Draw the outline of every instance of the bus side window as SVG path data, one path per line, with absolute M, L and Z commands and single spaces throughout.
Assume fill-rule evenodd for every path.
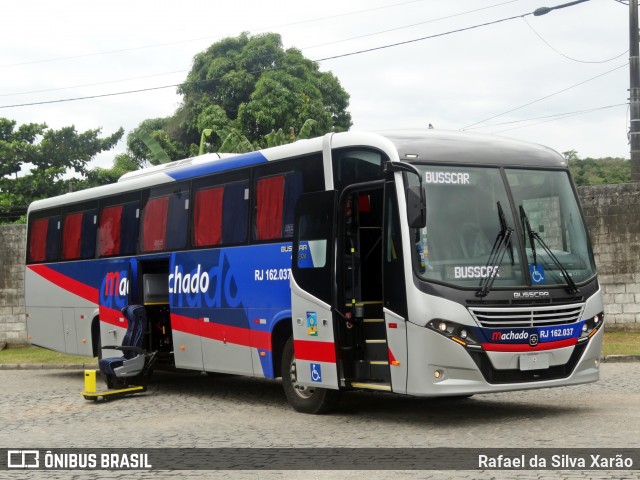
M 248 181 L 241 181 L 210 187 L 202 188 L 196 191 L 194 202 L 193 225 L 193 245 L 197 247 L 208 246 L 214 246 L 222 244 L 237 244 L 246 241 L 248 213 Z
M 135 201 L 122 204 L 109 206 L 103 208 L 100 215 L 98 234 L 98 250 L 99 256 L 127 255 L 135 254 L 138 235 L 139 202 Z
M 383 178 L 382 161 L 382 155 L 379 151 L 356 149 L 345 149 L 343 150 L 336 150 L 333 155 L 334 183 L 339 190 L 351 184 L 377 180 Z
M 247 238 L 249 219 L 249 181 L 242 181 L 226 185 L 223 198 L 222 223 L 222 244 L 236 244 L 246 242 Z
M 169 205 L 169 196 L 155 198 L 149 199 L 144 210 L 142 228 L 142 245 L 141 250 L 145 252 L 152 251 L 160 251 L 165 249 L 168 205 Z
M 64 219 L 62 234 L 62 253 L 61 258 L 64 260 L 83 259 L 95 257 L 96 223 L 97 209 L 91 209 L 89 210 L 67 214 Z
M 285 186 L 283 204 L 282 237 L 285 238 L 292 238 L 293 236 L 295 206 L 299 197 L 304 193 L 304 189 L 303 174 L 300 172 L 290 172 L 285 175 Z
M 256 215 L 255 236 L 257 240 L 267 240 L 280 238 L 282 230 L 283 201 L 284 197 L 284 175 L 276 175 L 258 179 L 256 187 Z
M 222 241 L 222 214 L 224 187 L 221 186 L 217 187 L 200 189 L 195 193 L 193 220 L 194 229 L 193 236 L 193 245 L 197 247 L 219 245 Z
M 29 262 L 48 262 L 58 260 L 60 245 L 60 214 L 37 219 L 31 222 L 29 237 Z
M 303 173 L 299 172 L 289 172 L 285 174 L 259 178 L 256 185 L 256 215 L 255 236 L 257 240 L 265 240 L 285 238 L 291 238 L 293 234 L 294 213 L 295 205 L 299 197 L 304 191 Z
M 120 254 L 120 243 L 121 237 L 120 233 L 121 229 L 122 205 L 104 207 L 101 213 L 99 228 L 99 256 L 108 256 Z
M 179 190 L 166 195 L 162 195 L 150 198 L 147 202 L 143 211 L 141 251 L 146 252 L 179 249 L 186 247 L 188 223 L 189 197 L 188 190 Z

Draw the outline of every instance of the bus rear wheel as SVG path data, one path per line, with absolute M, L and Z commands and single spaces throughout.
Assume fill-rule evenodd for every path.
M 297 383 L 297 369 L 292 337 L 290 337 L 284 346 L 282 358 L 282 381 L 285 394 L 290 405 L 297 411 L 302 413 L 317 414 L 323 413 L 329 410 L 336 405 L 340 397 L 340 392 L 336 390 L 304 386 Z

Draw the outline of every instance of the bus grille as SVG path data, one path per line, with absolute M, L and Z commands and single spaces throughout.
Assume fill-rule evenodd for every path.
M 470 313 L 479 324 L 484 327 L 536 327 L 550 325 L 555 325 L 570 324 L 579 321 L 582 317 L 585 306 L 584 302 L 579 304 L 546 306 L 522 308 L 469 308 Z

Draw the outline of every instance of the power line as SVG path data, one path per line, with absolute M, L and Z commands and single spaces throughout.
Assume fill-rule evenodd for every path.
M 161 76 L 171 75 L 171 74 L 187 72 L 189 70 L 183 69 L 184 70 L 179 70 L 157 74 L 154 74 L 136 77 L 100 82 L 71 86 L 40 90 L 32 91 L 20 92 L 5 94 L 0 94 L 0 97 L 4 97 L 24 95 L 38 93 L 44 93 L 63 90 L 93 86 L 99 86 L 101 85 L 117 83 L 135 80 L 151 78 Z
M 564 114 L 559 114 L 552 117 L 560 117 L 558 118 L 553 118 L 531 124 L 519 126 L 494 132 L 491 133 L 498 134 L 513 130 L 535 126 L 541 124 L 548 123 L 553 121 L 562 120 L 575 116 L 591 113 L 596 111 L 628 105 L 627 103 L 621 103 L 623 104 L 618 104 L 599 107 L 594 108 L 581 111 L 572 112 Z
M 471 130 L 485 128 L 490 128 L 500 126 L 510 125 L 538 120 L 553 119 L 548 121 L 563 119 L 557 117 L 567 117 L 590 113 L 595 111 L 622 106 L 628 106 L 628 103 L 620 103 L 611 105 L 596 107 L 575 111 L 556 114 L 509 121 L 491 124 L 489 125 L 475 127 L 468 129 Z M 534 124 L 515 127 L 518 128 L 524 128 L 530 126 L 537 125 L 538 123 Z M 502 130 L 496 133 L 509 130 Z M 546 122 L 538 122 L 542 124 Z
M 400 30 L 443 20 L 478 12 L 507 4 L 516 2 L 521 0 L 508 0 L 508 1 L 450 15 L 413 24 L 367 34 L 363 35 L 321 44 L 301 48 L 301 50 L 307 50 L 315 48 L 373 36 Z M 176 71 L 158 74 L 101 82 L 49 89 L 14 93 L 4 94 L 0 94 L 0 97 L 16 96 L 37 93 L 44 93 L 82 87 L 95 86 L 154 77 L 161 76 L 188 71 L 189 70 L 178 70 Z M 388 7 L 382 7 L 361 11 L 359 12 L 366 12 L 383 8 L 390 8 Z M 407 2 L 394 5 L 397 6 L 416 2 Z M 75 57 L 64 57 L 67 58 L 77 58 Z M 341 15 L 351 15 L 351 13 Z M 92 55 L 98 55 L 101 53 L 97 53 Z M 325 17 L 329 19 L 334 17 Z M 139 47 L 143 49 L 148 47 Z M 118 51 L 108 52 L 113 53 Z
M 218 36 L 207 36 L 197 38 L 147 45 L 143 46 L 120 49 L 69 56 L 46 59 L 2 65 L 0 65 L 0 68 L 4 68 L 28 65 L 61 61 L 98 56 L 154 48 L 163 47 L 206 40 L 217 39 L 222 38 Z M 266 30 L 298 25 L 348 16 L 379 10 L 407 5 L 421 2 L 426 0 L 412 0 L 390 5 L 355 11 L 323 17 L 316 18 L 265 27 L 262 27 L 252 30 L 258 32 Z
M 577 59 L 567 55 L 563 53 L 554 47 L 541 36 L 524 17 L 522 19 L 532 32 L 546 45 L 555 52 L 563 57 L 575 62 L 591 64 L 596 64 L 607 63 L 616 59 L 624 55 L 629 52 L 629 48 L 620 54 L 606 60 L 596 61 L 589 61 Z
M 409 44 L 471 30 L 483 27 L 497 24 L 531 15 L 533 15 L 533 12 L 522 14 L 504 18 L 471 26 L 431 35 L 418 38 L 346 53 L 313 60 L 315 62 L 320 62 L 353 56 Z M 211 78 L 194 82 L 183 82 L 183 83 L 118 92 L 71 98 L 0 106 L 0 109 L 31 106 L 58 103 L 108 97 L 177 87 L 181 85 L 189 85 L 207 81 L 217 80 L 215 78 Z M 470 125 L 462 129 L 468 128 L 519 109 L 580 85 L 625 66 L 623 65 L 605 73 L 558 92 L 552 94 L 519 107 Z M 550 9 L 561 8 L 570 4 L 566 4 L 552 8 Z M 580 3 L 589 0 L 581 0 L 573 3 Z M 275 70 L 278 68 L 273 68 L 269 70 Z
M 322 58 L 314 61 L 318 62 L 330 60 L 376 51 L 426 40 L 471 30 L 512 20 L 533 14 L 531 13 L 520 15 L 518 15 L 484 23 L 458 29 L 442 33 L 427 36 L 409 40 L 361 50 L 338 55 Z
M 528 15 L 532 15 L 532 13 L 526 13 L 526 14 L 509 17 L 497 20 L 437 34 L 400 42 L 394 43 L 357 51 L 313 60 L 315 62 L 319 62 L 352 56 L 370 52 L 394 47 L 408 44 L 471 30 L 508 21 Z M 214 77 L 206 80 L 200 80 L 196 82 L 185 82 L 178 84 L 167 85 L 126 91 L 63 99 L 0 106 L 1 109 L 40 105 L 66 102 L 108 97 L 170 88 L 174 88 L 183 85 L 188 85 L 202 82 L 216 80 Z M 275 70 L 275 68 L 269 70 Z
M 462 128 L 463 131 L 475 126 L 521 109 L 551 97 L 565 92 L 589 82 L 627 66 L 628 66 L 628 62 L 623 65 L 621 65 L 610 70 L 573 85 L 547 95 L 527 103 L 511 109 L 477 122 L 473 123 Z
M 453 18 L 493 8 L 515 2 L 521 0 L 510 0 L 500 3 L 491 5 L 484 7 L 471 10 L 429 20 L 404 26 L 394 28 L 371 33 L 334 41 L 301 48 L 301 50 L 307 50 L 311 49 L 335 44 L 358 39 L 366 38 L 378 35 L 397 31 L 418 26 Z
M 158 90 L 175 87 L 187 84 L 186 82 L 181 84 L 177 84 L 154 87 L 118 92 L 71 98 L 54 100 L 8 105 L 0 106 L 0 109 L 18 107 L 41 105 L 59 103 L 92 99 L 116 96 Z M 198 82 L 191 82 L 188 84 L 200 83 Z M 205 81 L 209 81 L 212 79 L 208 79 Z

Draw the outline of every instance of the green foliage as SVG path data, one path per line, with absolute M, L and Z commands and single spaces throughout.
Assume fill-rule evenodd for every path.
M 278 131 L 273 130 L 264 136 L 267 147 L 272 147 L 286 144 L 294 142 L 297 139 L 301 139 L 310 138 L 312 130 L 318 123 L 312 119 L 307 119 L 301 128 L 297 138 L 296 139 L 295 131 L 292 126 L 289 130 L 289 134 L 287 136 L 283 131 L 281 127 Z
M 290 130 L 290 134 L 286 135 L 281 128 L 277 131 L 273 130 L 269 133 L 264 136 L 268 147 L 273 147 L 290 143 L 292 141 L 295 139 L 292 127 Z
M 226 153 L 246 153 L 254 150 L 253 146 L 249 140 L 237 130 L 229 128 L 225 128 L 217 132 L 216 132 L 222 142 L 219 151 Z
M 597 158 L 598 159 L 590 158 L 581 159 L 575 150 L 564 152 L 562 153 L 567 161 L 575 183 L 579 186 L 586 185 L 612 184 L 629 182 L 631 178 L 631 168 L 630 161 L 626 159 L 613 157 Z
M 170 160 L 177 160 L 187 157 L 189 152 L 189 147 L 181 144 L 180 141 L 172 139 L 168 131 L 171 124 L 171 119 L 167 118 L 146 119 L 127 135 L 127 152 L 140 168 L 150 165 L 157 165 L 162 163 L 149 148 L 143 139 L 147 139 L 151 138 L 166 154 Z
M 116 155 L 112 168 L 108 169 L 102 168 L 96 168 L 88 171 L 85 179 L 79 182 L 76 189 L 81 189 L 99 186 L 117 182 L 120 177 L 126 173 L 139 169 L 139 166 L 128 153 L 123 153 Z
M 148 132 L 140 132 L 140 138 L 151 152 L 154 158 L 158 163 L 163 164 L 171 161 L 166 152 L 155 138 Z
M 65 127 L 59 130 L 49 129 L 46 124 L 27 124 L 16 127 L 16 122 L 5 118 L 0 118 L 0 221 L 7 222 L 18 220 L 32 201 L 39 199 L 62 194 L 80 185 L 81 181 L 75 178 L 65 178 L 72 174 L 83 176 L 88 174 L 87 165 L 94 156 L 103 151 L 113 148 L 123 135 L 122 128 L 107 138 L 100 138 L 100 129 L 90 130 L 80 133 L 76 131 L 74 126 Z
M 140 134 L 145 131 L 155 138 L 172 160 L 198 154 L 202 130 L 211 129 L 216 132 L 228 132 L 227 135 L 213 135 L 207 138 L 205 151 L 245 151 L 269 145 L 269 135 L 279 129 L 301 131 L 302 139 L 332 131 L 345 131 L 351 127 L 351 117 L 347 110 L 349 98 L 337 79 L 330 72 L 320 72 L 317 63 L 305 58 L 298 49 L 284 50 L 280 35 L 273 33 L 252 36 L 245 32 L 237 37 L 229 37 L 213 44 L 206 50 L 197 54 L 186 80 L 178 89 L 184 100 L 172 117 L 144 120 L 128 137 L 128 152 L 140 166 L 157 161 L 141 140 Z M 313 119 L 313 123 L 304 124 L 309 119 Z M 278 142 L 286 142 L 282 137 Z
M 314 129 L 317 123 L 315 120 L 311 119 L 307 119 L 300 130 L 299 134 L 298 135 L 298 139 L 306 139 L 311 138 L 313 129 Z

